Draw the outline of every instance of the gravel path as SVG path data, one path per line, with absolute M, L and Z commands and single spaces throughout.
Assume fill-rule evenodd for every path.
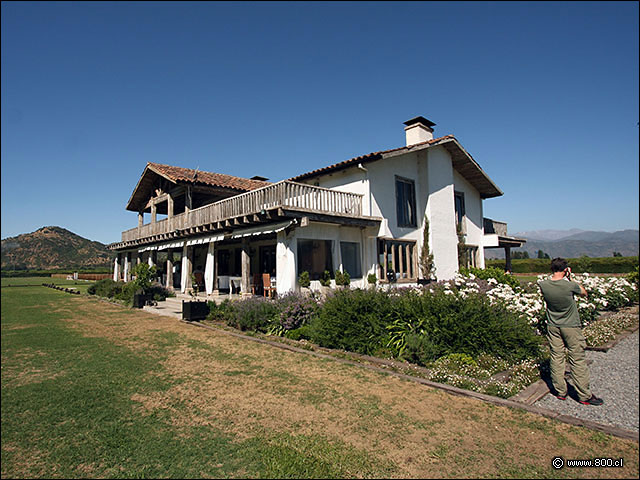
M 628 430 L 639 431 L 639 334 L 637 329 L 633 334 L 621 341 L 607 352 L 586 351 L 586 356 L 590 371 L 592 393 L 604 400 L 604 405 L 598 406 L 582 405 L 572 398 L 562 401 L 550 394 L 546 395 L 534 405 L 553 410 L 553 411 L 607 425 L 619 427 Z

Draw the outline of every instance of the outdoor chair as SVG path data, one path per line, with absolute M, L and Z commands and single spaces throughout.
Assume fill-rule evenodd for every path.
M 270 274 L 266 273 L 262 274 L 263 292 L 263 296 L 268 296 L 271 298 L 276 291 L 276 287 L 272 286 Z
M 260 274 L 253 274 L 251 286 L 251 291 L 253 295 L 256 295 L 260 290 L 262 286 L 260 276 Z

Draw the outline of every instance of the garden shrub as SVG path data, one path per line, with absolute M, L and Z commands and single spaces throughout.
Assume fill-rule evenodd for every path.
M 335 292 L 326 299 L 310 329 L 311 340 L 315 343 L 325 347 L 342 349 L 370 355 L 385 347 L 387 334 L 385 327 L 385 320 L 390 308 L 390 299 L 387 293 L 373 290 L 349 289 L 343 289 Z
M 410 355 L 414 358 L 423 358 L 422 362 L 434 355 L 445 355 L 451 353 L 464 353 L 474 357 L 484 353 L 510 360 L 517 360 L 534 357 L 538 354 L 539 339 L 528 324 L 526 320 L 516 313 L 508 311 L 503 303 L 491 304 L 486 296 L 479 294 L 460 295 L 442 288 L 436 288 L 421 295 L 411 293 L 403 294 L 402 301 L 394 303 L 396 307 L 388 317 L 390 321 L 387 328 L 390 330 L 389 343 L 400 357 L 404 352 L 400 347 L 402 342 L 393 342 L 404 335 L 405 343 L 408 334 L 426 335 L 431 342 L 425 345 L 428 351 L 416 353 L 414 339 Z
M 279 297 L 275 302 L 279 311 L 279 317 L 278 315 L 279 324 L 284 331 L 296 329 L 304 325 L 308 324 L 315 315 L 317 311 L 318 307 L 317 303 L 311 297 L 292 292 Z
M 247 330 L 265 333 L 278 317 L 279 313 L 278 305 L 269 299 L 262 297 L 252 297 L 247 299 L 229 304 L 226 309 L 225 313 L 226 321 L 228 325 L 243 331 Z
M 469 274 L 473 274 L 477 278 L 484 280 L 487 280 L 491 277 L 500 283 L 508 285 L 517 292 L 521 287 L 519 280 L 515 277 L 506 273 L 501 269 L 493 267 L 482 269 L 472 267 L 470 268 L 461 268 L 460 273 L 465 276 L 469 277 Z
M 405 348 L 401 356 L 402 359 L 412 363 L 425 366 L 435 359 L 442 355 L 442 347 L 435 345 L 429 336 L 422 334 L 410 333 L 405 336 Z
M 284 336 L 293 340 L 311 340 L 310 325 L 304 325 L 298 328 L 290 330 L 284 332 Z
M 224 321 L 226 322 L 229 311 L 233 308 L 230 299 L 224 299 L 219 305 L 215 302 L 211 301 L 208 302 L 209 309 L 209 313 L 206 320 L 217 322 L 215 321 Z
M 111 279 L 102 279 L 93 284 L 88 287 L 87 292 L 92 295 L 95 295 L 108 298 L 112 298 L 119 294 L 124 286 L 124 282 L 116 282 Z
M 122 287 L 120 291 L 114 295 L 114 298 L 122 301 L 128 305 L 133 305 L 133 298 L 136 293 L 142 293 L 142 289 L 137 285 L 133 282 L 126 282 L 128 283 L 123 283 Z

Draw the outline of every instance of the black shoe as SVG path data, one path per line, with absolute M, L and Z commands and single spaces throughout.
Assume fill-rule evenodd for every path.
M 585 401 L 579 401 L 579 403 L 586 405 L 590 405 L 597 406 L 601 405 L 605 402 L 601 399 L 592 394 L 591 398 Z

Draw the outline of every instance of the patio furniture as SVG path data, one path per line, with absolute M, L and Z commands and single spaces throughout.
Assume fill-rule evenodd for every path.
M 276 287 L 272 282 L 270 275 L 270 274 L 266 273 L 262 274 L 263 292 L 263 296 L 267 297 L 267 295 L 271 298 L 276 291 Z

